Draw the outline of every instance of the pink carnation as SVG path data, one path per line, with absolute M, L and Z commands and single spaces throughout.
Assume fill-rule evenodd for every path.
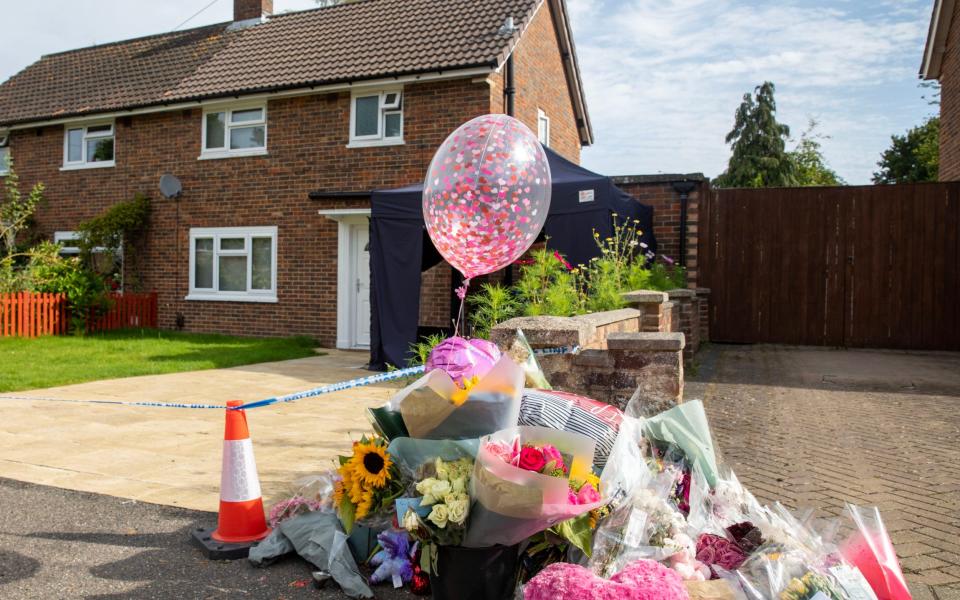
M 585 483 L 580 489 L 577 495 L 579 505 L 580 504 L 592 504 L 600 501 L 601 499 L 599 492 L 589 483 Z
M 690 600 L 679 574 L 654 561 L 642 559 L 630 563 L 619 573 L 606 581 L 582 566 L 565 563 L 554 563 L 548 566 L 530 581 L 524 588 L 524 600 Z
M 541 450 L 546 463 L 554 462 L 554 469 L 560 469 L 565 473 L 567 473 L 567 468 L 563 459 L 563 456 L 555 446 L 549 444 L 542 446 Z

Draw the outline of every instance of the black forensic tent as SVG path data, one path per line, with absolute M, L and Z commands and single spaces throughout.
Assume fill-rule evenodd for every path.
M 370 244 L 371 290 L 371 358 L 369 368 L 383 370 L 387 364 L 404 367 L 410 357 L 410 347 L 417 339 L 421 277 L 421 273 L 442 261 L 427 234 L 422 217 L 422 183 L 395 189 L 374 191 L 371 196 Z M 585 263 L 600 253 L 593 236 L 595 230 L 604 238 L 612 234 L 614 212 L 622 219 L 637 219 L 643 234 L 641 241 L 647 244 L 650 251 L 657 252 L 653 232 L 653 209 L 640 203 L 614 185 L 610 178 L 590 171 L 564 158 L 548 148 L 546 152 L 551 170 L 552 182 L 551 206 L 544 228 L 548 246 L 564 255 L 573 264 Z

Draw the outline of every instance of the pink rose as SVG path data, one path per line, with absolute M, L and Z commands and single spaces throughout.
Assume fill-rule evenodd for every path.
M 577 495 L 579 504 L 592 504 L 600 501 L 601 499 L 599 492 L 589 483 L 585 483 L 580 489 Z
M 567 473 L 567 468 L 564 462 L 562 454 L 559 451 L 555 446 L 549 444 L 542 447 L 542 452 L 546 463 L 554 462 L 554 469 L 560 469 L 565 473 Z
M 579 503 L 578 496 L 572 489 L 568 489 L 568 503 L 571 505 L 578 505 Z
M 532 446 L 523 446 L 520 452 L 519 461 L 519 467 L 529 471 L 539 472 L 546 464 L 543 453 L 540 449 Z
M 503 442 L 495 441 L 491 442 L 487 442 L 485 448 L 489 453 L 509 464 L 512 462 L 512 448 Z

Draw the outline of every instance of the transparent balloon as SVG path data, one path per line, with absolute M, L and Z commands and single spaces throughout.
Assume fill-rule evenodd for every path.
M 439 253 L 468 279 L 502 269 L 516 260 L 536 241 L 549 212 L 551 193 L 551 176 L 546 154 L 533 132 L 517 119 L 499 113 L 478 117 L 462 125 L 447 138 L 434 156 L 425 179 L 423 198 L 423 213 L 428 232 Z

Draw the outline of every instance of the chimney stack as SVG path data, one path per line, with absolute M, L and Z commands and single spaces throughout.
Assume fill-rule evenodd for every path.
M 260 20 L 262 17 L 271 15 L 273 11 L 273 0 L 234 0 L 234 22 L 238 22 L 247 21 L 255 19 Z

